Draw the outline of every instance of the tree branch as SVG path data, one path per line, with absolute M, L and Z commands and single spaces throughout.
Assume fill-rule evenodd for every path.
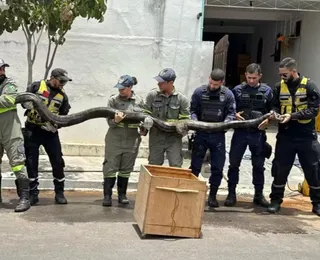
M 35 41 L 35 38 L 33 33 L 34 47 L 32 59 L 32 63 L 33 65 L 36 57 L 37 49 L 37 48 L 41 37 L 44 29 L 44 25 L 41 29 L 40 34 L 38 37 L 37 41 Z
M 22 25 L 22 29 L 25 35 L 26 39 L 28 39 L 28 34 L 27 29 L 24 24 L 25 23 L 20 24 Z
M 45 67 L 47 71 L 48 64 L 49 62 L 49 58 L 51 50 L 51 45 L 52 43 L 50 38 L 49 29 L 48 32 L 48 39 L 49 43 L 48 44 L 48 48 L 46 60 Z M 45 71 L 45 76 L 46 78 L 46 74 L 47 74 Z
M 50 61 L 50 62 L 48 65 L 49 52 L 48 53 L 46 64 L 45 78 L 48 76 L 49 72 L 49 71 L 51 68 L 52 67 L 55 56 L 60 42 L 66 34 L 69 31 L 67 30 L 61 35 L 60 36 L 57 42 L 55 42 L 55 47 L 52 54 Z

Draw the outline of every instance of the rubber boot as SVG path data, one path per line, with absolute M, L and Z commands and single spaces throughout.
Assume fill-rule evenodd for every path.
M 102 205 L 107 207 L 112 206 L 112 190 L 115 184 L 116 178 L 117 177 L 113 177 L 111 178 L 104 178 L 103 189 L 104 187 L 104 198 L 103 203 Z
M 219 204 L 216 198 L 216 196 L 218 189 L 217 187 L 211 186 L 210 188 L 210 192 L 208 198 L 208 206 L 211 207 L 219 207 Z
M 237 202 L 236 193 L 236 187 L 234 186 L 229 186 L 228 189 L 228 195 L 225 201 L 224 205 L 228 207 L 230 207 L 235 206 Z
M 26 211 L 31 207 L 29 199 L 29 179 L 27 178 L 23 179 L 18 179 L 17 182 L 18 184 L 20 197 L 19 202 L 14 211 L 17 212 L 22 212 Z
M 38 184 L 39 186 L 38 180 L 36 180 L 29 183 L 31 184 L 29 184 L 30 190 L 30 202 L 31 206 L 32 206 L 38 203 L 39 201 L 38 193 L 39 195 Z
M 257 205 L 262 207 L 267 208 L 270 204 L 265 198 L 262 192 L 263 191 L 256 191 L 254 196 L 253 203 Z
M 118 202 L 121 204 L 129 204 L 129 201 L 126 196 L 127 189 L 128 183 L 129 178 L 125 178 L 120 176 L 118 176 L 117 184 L 118 192 Z
M 54 180 L 55 192 L 55 200 L 56 204 L 66 204 L 68 203 L 67 200 L 64 195 L 64 181 L 58 182 L 60 181 Z
M 15 181 L 16 189 L 18 197 L 22 196 L 21 195 L 20 192 L 19 183 L 17 179 Z

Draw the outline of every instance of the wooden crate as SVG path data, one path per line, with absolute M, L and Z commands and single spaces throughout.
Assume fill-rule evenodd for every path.
M 162 166 L 146 165 L 141 165 L 139 180 L 134 211 L 134 216 L 137 223 L 143 236 L 149 234 L 182 237 L 200 238 L 201 234 L 202 219 L 204 210 L 207 188 L 205 181 L 201 181 L 191 173 L 191 170 L 186 169 Z

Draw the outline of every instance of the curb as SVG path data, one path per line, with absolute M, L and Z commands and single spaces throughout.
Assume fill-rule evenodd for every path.
M 66 156 L 79 156 L 100 157 L 104 157 L 105 147 L 104 145 L 100 144 L 91 144 L 89 145 L 85 144 L 81 144 L 61 143 L 62 147 L 63 155 Z M 147 146 L 140 146 L 137 158 L 148 158 L 149 152 L 149 147 Z M 182 150 L 184 159 L 191 159 L 191 152 L 187 148 L 183 148 Z M 43 147 L 41 146 L 39 150 L 39 154 L 42 155 L 46 155 L 46 153 Z M 166 154 L 165 157 L 166 159 Z

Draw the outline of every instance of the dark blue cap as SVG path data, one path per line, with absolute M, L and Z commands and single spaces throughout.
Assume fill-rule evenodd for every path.
M 176 77 L 176 74 L 174 70 L 170 68 L 166 68 L 164 69 L 158 74 L 159 75 L 153 78 L 155 79 L 159 82 L 164 82 L 175 81 Z
M 117 84 L 116 83 L 115 88 L 122 89 L 124 89 L 126 87 L 130 87 L 134 85 L 134 81 L 132 77 L 128 75 L 124 75 L 120 77 Z

